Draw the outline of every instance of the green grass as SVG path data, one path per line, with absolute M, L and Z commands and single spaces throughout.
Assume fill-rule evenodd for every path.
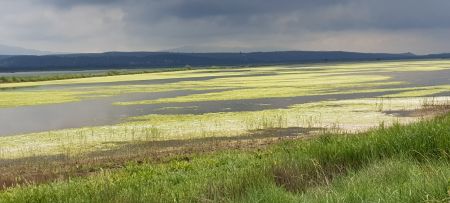
M 108 171 L 86 178 L 79 178 L 40 185 L 32 185 L 13 188 L 0 193 L 0 202 L 426 202 L 449 202 L 450 170 L 450 115 L 407 125 L 396 124 L 391 127 L 381 127 L 360 134 L 327 134 L 313 139 L 286 142 L 265 150 L 253 151 L 230 151 L 220 152 L 210 155 L 200 155 L 190 159 L 184 158 L 163 164 L 129 164 L 123 169 L 115 171 Z
M 26 75 L 4 76 L 0 76 L 0 83 L 9 83 L 32 82 L 45 81 L 58 80 L 76 79 L 80 78 L 103 77 L 107 76 L 126 75 L 138 74 L 151 73 L 164 72 L 175 71 L 190 70 L 193 68 L 175 68 L 165 69 L 157 68 L 159 69 L 141 70 L 115 70 L 87 73 L 60 73 L 40 75 Z

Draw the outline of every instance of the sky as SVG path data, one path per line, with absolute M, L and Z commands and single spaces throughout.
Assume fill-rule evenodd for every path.
M 172 50 L 212 50 L 259 51 L 282 50 L 334 50 L 368 52 L 383 52 L 400 53 L 411 52 L 420 54 L 450 52 L 450 0 L 444 0 L 13 0 L 0 0 L 0 44 L 57 52 L 149 51 Z

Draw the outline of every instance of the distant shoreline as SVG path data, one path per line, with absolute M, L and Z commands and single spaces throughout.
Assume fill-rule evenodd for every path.
M 289 65 L 296 64 L 349 62 L 407 60 L 418 60 L 441 59 L 450 58 L 450 54 L 416 55 L 410 53 L 400 54 L 376 53 L 364 53 L 352 52 L 330 51 L 323 52 L 317 51 L 284 51 L 282 52 L 262 52 L 240 53 L 185 53 L 163 52 L 113 52 L 86 54 L 74 54 L 52 55 L 35 56 L 31 55 L 5 56 L 0 56 L 0 72 L 5 73 L 30 72 L 53 71 L 81 71 L 131 69 L 179 68 L 194 67 L 225 66 L 251 66 L 274 65 Z

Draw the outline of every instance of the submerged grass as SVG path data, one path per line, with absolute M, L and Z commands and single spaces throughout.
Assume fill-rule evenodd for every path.
M 398 85 L 405 85 L 406 81 L 397 81 L 388 74 L 396 72 L 446 70 L 450 62 L 445 60 L 435 61 L 416 61 L 343 63 L 307 65 L 275 66 L 244 68 L 234 68 L 229 71 L 222 71 L 218 69 L 204 69 L 186 70 L 150 73 L 143 72 L 139 74 L 117 75 L 107 76 L 30 82 L 0 83 L 0 95 L 0 108 L 9 107 L 59 103 L 77 101 L 92 97 L 116 95 L 133 92 L 156 92 L 182 90 L 202 90 L 229 89 L 226 91 L 191 95 L 176 97 L 115 103 L 122 105 L 151 104 L 174 102 L 191 102 L 242 99 L 250 99 L 275 97 L 286 97 L 316 95 L 382 92 L 395 90 L 401 92 L 387 96 L 396 97 L 427 96 L 438 93 L 446 92 L 450 89 L 448 85 L 439 85 L 427 87 L 409 88 L 402 88 Z M 172 79 L 187 79 L 190 78 L 203 78 L 204 80 L 189 80 L 160 84 L 122 85 L 113 82 L 133 82 Z M 97 85 L 81 88 L 72 86 L 57 90 L 45 89 L 50 85 L 67 85 L 82 84 L 86 85 L 98 83 Z M 35 89 L 20 89 L 24 87 L 40 87 Z M 52 93 L 63 96 L 52 97 Z
M 380 127 L 364 133 L 354 134 L 327 134 L 307 140 L 286 142 L 265 150 L 245 152 L 239 151 L 230 151 L 173 161 L 165 164 L 129 164 L 123 169 L 116 171 L 104 171 L 94 176 L 40 185 L 31 185 L 8 189 L 0 193 L 0 202 L 423 202 L 427 201 L 442 202 L 449 202 L 450 158 L 450 114 L 408 125 L 395 124 L 391 127 Z
M 425 108 L 440 108 L 439 112 L 448 108 L 448 97 L 435 97 L 437 98 L 380 99 L 364 99 L 329 101 L 302 104 L 294 105 L 287 109 L 277 109 L 257 111 L 210 113 L 197 115 L 190 114 L 174 115 L 159 115 L 155 114 L 130 118 L 126 122 L 111 126 L 89 127 L 74 129 L 69 129 L 4 137 L 0 137 L 0 159 L 10 159 L 36 156 L 55 155 L 75 156 L 81 154 L 99 150 L 106 150 L 119 147 L 124 144 L 145 141 L 180 140 L 184 140 L 208 137 L 233 137 L 247 135 L 252 131 L 256 130 L 286 128 L 326 128 L 331 130 L 336 129 L 354 132 L 377 126 L 381 121 L 390 126 L 393 122 L 407 123 L 415 121 L 422 115 L 408 115 L 400 117 L 384 112 L 389 111 L 409 111 L 413 112 Z

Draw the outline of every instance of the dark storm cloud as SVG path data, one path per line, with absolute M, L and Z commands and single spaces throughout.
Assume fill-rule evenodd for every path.
M 219 19 L 223 22 L 232 22 L 239 26 L 239 22 L 244 23 L 249 22 L 249 19 L 257 20 L 280 19 L 290 16 L 295 20 L 311 27 L 328 27 L 332 29 L 359 28 L 384 28 L 393 29 L 425 27 L 450 27 L 450 1 L 446 0 L 350 0 L 39 0 L 45 4 L 68 8 L 72 8 L 76 6 L 107 6 L 123 8 L 129 18 L 141 22 L 150 22 L 164 18 L 177 18 L 183 20 L 195 20 L 199 19 L 210 20 L 215 20 Z M 264 23 L 274 23 L 266 20 Z
M 84 50 L 81 45 L 85 44 L 85 50 L 91 50 L 95 45 L 97 50 L 107 50 L 116 48 L 132 50 L 139 49 L 162 49 L 179 46 L 200 44 L 205 45 L 254 47 L 256 49 L 263 47 L 286 49 L 329 49 L 375 51 L 413 51 L 426 52 L 450 50 L 450 40 L 445 37 L 450 31 L 450 1 L 445 0 L 248 0 L 28 0 L 29 8 L 22 8 L 23 12 L 41 9 L 53 14 L 62 20 L 49 19 L 57 32 L 48 31 L 47 36 L 55 36 L 55 42 L 62 38 L 72 42 L 74 49 Z M 66 21 L 70 21 L 74 26 L 62 26 Z M 66 32 L 60 31 L 60 27 L 65 27 Z M 18 4 L 16 9 L 26 6 Z M 30 29 L 28 33 L 37 33 Z M 46 25 L 44 20 L 40 25 Z M 36 9 L 36 5 L 42 6 Z
M 70 8 L 75 6 L 84 5 L 109 5 L 113 3 L 122 2 L 119 0 L 37 0 L 41 2 L 40 3 L 56 6 L 62 8 Z
M 322 28 L 329 26 L 332 29 L 359 28 L 384 28 L 391 29 L 450 26 L 450 1 L 446 0 L 431 0 L 427 1 L 419 0 L 342 0 L 339 1 L 313 0 L 300 1 L 296 0 L 229 0 L 225 1 L 221 0 L 192 0 L 190 1 L 176 1 L 166 7 L 166 9 L 160 11 L 161 15 L 172 16 L 184 19 L 198 19 L 220 17 L 224 20 L 232 21 L 234 23 L 247 22 L 249 18 L 258 18 L 271 17 L 276 20 L 291 16 L 293 21 L 307 25 L 313 28 L 317 27 Z M 263 23 L 273 23 L 269 21 Z
M 121 7 L 127 9 L 140 9 L 144 12 L 150 13 L 152 17 L 156 16 L 175 17 L 186 20 L 222 17 L 229 20 L 244 19 L 261 16 L 273 16 L 281 18 L 287 15 L 296 14 L 305 18 L 304 21 L 308 21 L 313 23 L 317 20 L 322 21 L 328 17 L 336 17 L 328 20 L 342 23 L 348 21 L 354 26 L 356 20 L 360 26 L 372 26 L 393 28 L 412 27 L 418 27 L 423 26 L 427 27 L 434 26 L 450 26 L 450 1 L 446 0 L 360 0 L 149 0 L 57 0 L 43 0 L 56 5 L 71 7 L 78 5 L 107 5 Z M 135 13 L 127 13 L 132 15 Z
M 239 17 L 257 15 L 272 14 L 276 14 L 295 11 L 303 11 L 312 8 L 334 5 L 338 2 L 347 2 L 345 1 L 332 1 L 310 0 L 303 1 L 287 0 L 277 0 L 279 1 L 269 0 L 264 1 L 260 0 L 243 0 L 245 1 L 235 0 L 224 1 L 216 0 L 193 0 L 191 1 L 180 1 L 170 6 L 167 11 L 172 15 L 184 18 L 199 18 L 217 16 Z

